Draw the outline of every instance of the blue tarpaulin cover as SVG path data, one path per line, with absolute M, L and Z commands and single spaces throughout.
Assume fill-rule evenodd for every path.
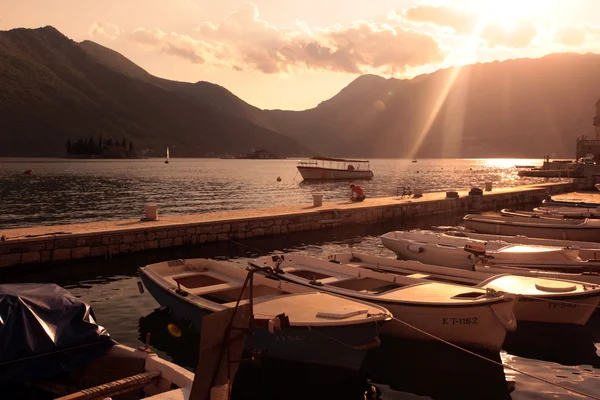
M 70 370 L 106 352 L 114 343 L 105 329 L 97 324 L 91 307 L 60 286 L 53 284 L 0 284 L 0 384 L 5 384 L 51 377 Z

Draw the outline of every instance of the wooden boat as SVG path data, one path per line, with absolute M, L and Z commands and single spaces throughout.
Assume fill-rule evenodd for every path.
M 513 311 L 515 304 L 515 296 L 477 288 L 473 288 L 438 282 L 425 282 L 417 278 L 374 271 L 366 268 L 358 268 L 338 264 L 315 258 L 293 254 L 286 255 L 260 258 L 251 263 L 255 265 L 271 267 L 275 271 L 275 275 L 281 279 L 325 292 L 382 305 L 392 312 L 395 319 L 382 327 L 382 333 L 408 339 L 435 340 L 422 332 L 463 346 L 497 352 L 501 347 L 507 332 L 517 329 Z
M 518 322 L 525 321 L 580 325 L 586 324 L 600 302 L 600 285 L 572 281 L 527 277 L 501 273 L 469 271 L 434 265 L 425 264 L 415 261 L 405 261 L 354 253 L 339 253 L 330 255 L 327 259 L 357 268 L 367 268 L 415 278 L 428 282 L 447 282 L 484 289 L 490 288 L 497 291 L 515 294 L 520 296 L 514 312 Z
M 94 313 L 90 306 L 74 296 L 65 289 L 53 284 L 5 284 L 0 287 L 0 343 L 0 376 L 3 398 L 39 398 L 45 391 L 44 398 L 54 395 L 63 400 L 98 398 L 103 399 L 115 395 L 126 394 L 128 399 L 150 399 L 159 400 L 188 399 L 194 379 L 194 374 L 172 363 L 160 358 L 148 348 L 134 349 L 111 340 L 107 331 L 96 323 Z
M 503 235 L 523 235 L 533 237 L 568 240 L 587 241 L 600 241 L 600 220 L 584 219 L 585 220 L 563 219 L 534 219 L 526 217 L 513 217 L 467 214 L 463 219 L 466 228 L 481 233 L 491 233 Z
M 298 162 L 297 168 L 304 180 L 342 180 L 365 179 L 371 179 L 374 175 L 369 166 L 369 161 L 365 160 L 360 160 L 337 158 L 313 157 L 307 160 L 302 160 Z
M 466 237 L 458 237 L 430 231 L 414 230 L 416 231 L 394 231 L 384 234 L 380 238 L 384 246 L 396 253 L 400 258 L 419 261 L 424 263 L 468 270 L 473 270 L 473 265 L 479 260 L 476 255 L 464 250 L 470 246 L 477 246 L 479 254 L 486 265 L 495 265 L 516 266 L 549 270 L 571 268 L 577 271 L 589 268 L 590 264 L 585 262 L 579 258 L 579 250 L 556 246 L 510 243 L 500 240 L 482 240 Z M 596 266 L 600 270 L 600 263 Z
M 368 349 L 378 345 L 377 333 L 379 326 L 390 318 L 391 314 L 383 307 L 328 294 L 316 292 L 314 288 L 308 288 L 268 278 L 255 273 L 253 285 L 242 290 L 248 272 L 242 268 L 208 259 L 188 259 L 162 262 L 140 268 L 139 273 L 145 287 L 161 306 L 169 308 L 176 318 L 188 320 L 194 330 L 201 331 L 203 316 L 212 313 L 234 307 L 239 298 L 242 305 L 252 300 L 256 324 L 254 331 L 254 341 L 257 348 L 266 350 L 269 357 L 306 363 L 332 366 L 355 370 L 359 369 Z M 273 318 L 283 313 L 289 318 L 289 324 L 274 334 L 267 329 Z

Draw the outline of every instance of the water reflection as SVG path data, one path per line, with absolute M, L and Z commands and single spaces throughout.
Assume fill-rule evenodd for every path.
M 141 217 L 144 204 L 158 203 L 162 214 L 178 214 L 266 207 L 312 202 L 312 192 L 324 193 L 324 201 L 341 201 L 349 199 L 349 181 L 308 183 L 302 180 L 297 173 L 295 160 L 230 160 L 208 159 L 175 159 L 165 166 L 162 159 L 136 160 L 4 160 L 0 164 L 0 228 L 71 223 Z M 369 197 L 395 196 L 398 186 L 422 187 L 426 192 L 453 190 L 483 185 L 484 181 L 493 181 L 495 187 L 513 186 L 544 181 L 539 178 L 519 178 L 513 165 L 518 164 L 541 164 L 541 160 L 485 160 L 425 159 L 413 164 L 410 160 L 375 159 L 370 162 L 376 177 L 360 182 Z M 24 165 L 34 171 L 32 175 L 23 175 Z

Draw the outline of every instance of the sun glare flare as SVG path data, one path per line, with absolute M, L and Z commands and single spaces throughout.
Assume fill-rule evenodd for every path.
M 549 8 L 555 0 L 476 0 L 471 2 L 470 9 L 478 16 L 480 24 L 495 23 L 500 25 L 507 30 L 511 30 L 516 23 L 522 20 L 530 20 Z

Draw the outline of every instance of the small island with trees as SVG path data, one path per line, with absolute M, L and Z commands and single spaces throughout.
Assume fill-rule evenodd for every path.
M 111 138 L 105 140 L 100 136 L 96 141 L 92 136 L 88 139 L 80 139 L 73 143 L 69 137 L 66 142 L 66 158 L 139 158 L 134 149 L 133 142 L 123 139 L 122 141 L 116 140 L 115 141 Z

